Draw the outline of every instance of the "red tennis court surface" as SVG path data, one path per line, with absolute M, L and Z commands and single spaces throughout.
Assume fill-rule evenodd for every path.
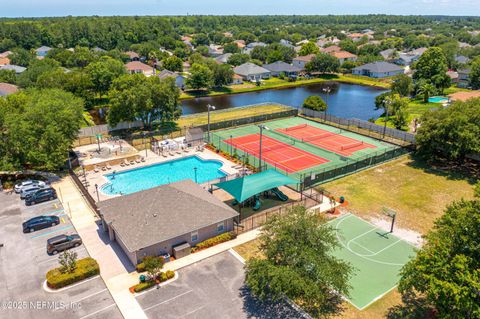
M 350 156 L 355 152 L 367 148 L 376 148 L 376 146 L 333 132 L 325 130 L 306 124 L 301 124 L 303 125 L 294 126 L 287 128 L 281 128 L 276 130 L 276 131 L 302 141 L 344 156 Z
M 262 136 L 262 160 L 288 173 L 293 173 L 328 162 L 330 161 L 290 145 L 264 135 Z M 260 134 L 252 134 L 248 135 L 224 140 L 225 143 L 229 144 L 258 158 L 259 158 L 259 144 Z

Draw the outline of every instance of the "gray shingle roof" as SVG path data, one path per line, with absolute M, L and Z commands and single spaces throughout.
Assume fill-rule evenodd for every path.
M 188 233 L 226 220 L 238 216 L 238 213 L 197 184 L 190 180 L 184 180 L 178 182 L 127 195 L 106 200 L 98 203 L 100 211 L 105 221 L 112 226 L 116 233 L 118 233 L 128 250 L 132 252 Z
M 252 63 L 245 63 L 241 65 L 234 68 L 234 72 L 237 74 L 244 76 L 253 75 L 259 74 L 270 73 L 270 71 L 264 68 Z
M 224 54 L 223 54 L 215 58 L 216 61 L 220 63 L 227 63 L 229 59 L 232 55 L 232 53 L 226 53 Z
M 16 72 L 17 74 L 20 73 L 24 72 L 26 69 L 25 67 L 14 65 L 2 65 L 4 66 L 0 66 L 0 70 L 12 70 Z
M 383 73 L 399 71 L 403 71 L 404 70 L 400 67 L 394 64 L 386 62 L 381 61 L 379 62 L 370 63 L 354 68 L 354 70 L 368 70 L 369 72 L 376 73 Z
M 35 52 L 43 52 L 51 50 L 53 48 L 46 46 L 42 46 L 40 47 L 36 49 L 35 48 Z
M 263 67 L 264 68 L 272 72 L 299 72 L 302 70 L 301 69 L 295 66 L 294 66 L 282 61 L 276 61 L 276 62 L 269 64 L 264 64 Z

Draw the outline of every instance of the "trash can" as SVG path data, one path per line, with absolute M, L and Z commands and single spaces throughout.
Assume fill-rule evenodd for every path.
M 144 283 L 146 279 L 145 275 L 140 275 L 139 277 L 139 281 L 142 283 Z
M 345 201 L 345 200 L 344 196 L 340 196 L 339 201 L 342 205 Z

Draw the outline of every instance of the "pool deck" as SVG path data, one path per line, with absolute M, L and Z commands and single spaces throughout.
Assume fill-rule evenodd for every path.
M 228 175 L 235 174 L 239 172 L 236 168 L 238 165 L 207 149 L 200 151 L 191 149 L 187 152 L 182 152 L 179 154 L 175 152 L 171 155 L 164 157 L 149 150 L 148 149 L 146 154 L 144 150 L 137 153 L 145 158 L 145 162 L 127 166 L 113 165 L 110 170 L 102 171 L 102 170 L 96 173 L 92 171 L 87 172 L 88 190 L 94 199 L 102 201 L 121 195 L 115 195 L 111 196 L 105 194 L 100 191 L 97 193 L 95 186 L 97 183 L 99 191 L 100 190 L 103 184 L 108 183 L 107 178 L 103 176 L 114 172 L 112 171 L 120 172 L 152 165 L 192 156 L 197 156 L 200 158 L 207 160 L 217 160 L 223 163 L 221 170 Z M 83 181 L 84 177 L 80 175 L 79 179 Z

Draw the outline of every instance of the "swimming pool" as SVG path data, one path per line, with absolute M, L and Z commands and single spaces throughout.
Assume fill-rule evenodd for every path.
M 443 103 L 448 102 L 449 99 L 446 97 L 439 96 L 435 96 L 433 97 L 429 97 L 428 101 L 431 103 Z
M 215 160 L 205 160 L 195 156 L 190 156 L 184 158 L 129 170 L 121 172 L 103 175 L 110 181 L 101 187 L 101 192 L 107 195 L 129 194 L 186 179 L 190 179 L 199 183 L 204 183 L 211 180 L 223 177 L 227 175 L 221 170 L 222 162 Z

